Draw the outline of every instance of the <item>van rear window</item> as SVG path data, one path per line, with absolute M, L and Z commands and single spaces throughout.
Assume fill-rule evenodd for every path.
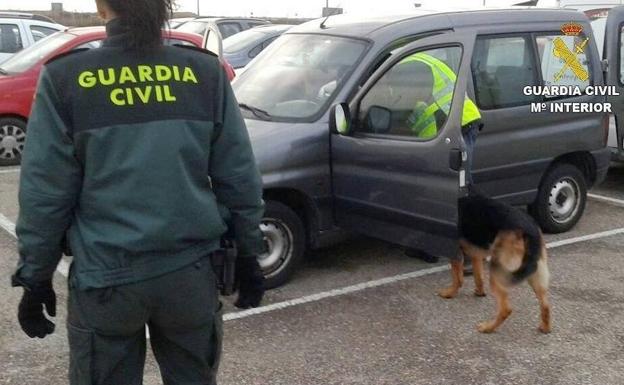
M 538 97 L 525 95 L 523 89 L 528 85 L 537 85 L 539 81 L 539 75 L 535 67 L 536 60 L 529 36 L 517 36 L 497 37 L 478 37 L 472 62 L 472 71 L 475 87 L 476 98 L 479 108 L 489 110 L 529 104 L 538 101 Z
M 584 35 L 572 36 L 568 36 L 560 34 L 538 36 L 536 40 L 540 61 L 543 81 L 545 86 L 578 86 L 583 91 L 590 85 L 591 75 L 589 61 L 589 55 L 590 51 L 589 38 Z

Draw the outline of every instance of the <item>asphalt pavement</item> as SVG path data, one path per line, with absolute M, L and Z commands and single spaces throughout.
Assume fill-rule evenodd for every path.
M 445 264 L 430 265 L 405 256 L 400 248 L 373 239 L 360 238 L 313 254 L 288 285 L 268 293 L 264 307 L 252 312 L 237 312 L 226 298 L 225 346 L 220 375 L 220 385 L 401 384 L 560 385 L 588 384 L 617 385 L 624 383 L 624 181 L 624 166 L 616 166 L 605 183 L 592 191 L 585 217 L 572 232 L 548 237 L 552 281 L 550 294 L 553 308 L 553 331 L 549 336 L 538 333 L 539 309 L 536 299 L 527 285 L 518 286 L 510 293 L 514 313 L 495 335 L 483 335 L 476 331 L 476 324 L 492 316 L 495 309 L 493 297 L 477 298 L 472 295 L 473 284 L 469 277 L 459 297 L 450 301 L 440 299 L 434 292 L 449 283 L 450 277 Z M 57 333 L 43 340 L 29 340 L 19 328 L 14 315 L 21 292 L 7 285 L 17 259 L 16 242 L 10 231 L 18 212 L 17 198 L 18 169 L 0 170 L 0 225 L 9 230 L 0 230 L 0 274 L 5 280 L 0 289 L 0 384 L 47 385 L 66 383 L 68 353 L 65 328 L 65 308 L 61 305 L 57 319 Z M 150 355 L 145 371 L 145 385 L 161 384 L 157 367 Z M 67 293 L 65 278 L 57 273 L 55 283 L 60 305 L 65 302 Z

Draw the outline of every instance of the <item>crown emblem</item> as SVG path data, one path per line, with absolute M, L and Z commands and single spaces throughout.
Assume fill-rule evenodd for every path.
M 567 23 L 562 26 L 561 30 L 565 36 L 576 36 L 580 35 L 583 31 L 583 27 L 581 24 L 575 23 Z

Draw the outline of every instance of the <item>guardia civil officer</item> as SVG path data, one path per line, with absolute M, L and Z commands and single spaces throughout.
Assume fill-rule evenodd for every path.
M 68 326 L 70 353 L 70 384 L 141 385 L 146 346 L 145 325 L 149 326 L 151 344 L 165 384 L 214 384 L 221 350 L 221 324 L 220 305 L 208 254 L 217 249 L 226 227 L 219 214 L 218 205 L 228 207 L 239 251 L 236 273 L 241 285 L 237 306 L 245 308 L 258 306 L 263 295 L 263 279 L 256 257 L 264 247 L 259 225 L 263 211 L 261 180 L 250 145 L 249 138 L 227 78 L 216 56 L 196 49 L 163 46 L 160 32 L 172 10 L 172 0 L 96 0 L 98 11 L 105 20 L 108 37 L 101 48 L 68 54 L 50 61 L 43 68 L 28 129 L 19 191 L 20 213 L 17 225 L 20 261 L 12 283 L 25 289 L 19 308 L 19 323 L 28 336 L 42 338 L 54 331 L 54 325 L 43 312 L 54 318 L 57 306 L 51 279 L 61 257 L 62 243 L 66 233 L 74 256 L 69 279 Z

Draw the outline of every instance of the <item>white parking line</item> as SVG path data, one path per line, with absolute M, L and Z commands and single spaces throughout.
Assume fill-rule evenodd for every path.
M 1 227 L 11 235 L 15 238 L 16 238 L 15 225 L 11 220 L 4 215 L 0 213 L 0 227 Z
M 319 293 L 291 300 L 239 312 L 229 313 L 223 316 L 224 321 L 228 321 L 240 319 L 300 305 L 340 296 L 395 283 L 406 280 L 430 275 L 449 270 L 449 265 L 422 270 L 414 272 L 367 282 L 343 288 Z M 546 245 L 548 249 L 552 249 L 560 247 L 614 236 L 620 234 L 624 234 L 624 228 L 612 230 L 550 243 Z
M 449 266 L 445 265 L 432 268 L 366 282 L 333 290 L 318 293 L 253 309 L 238 312 L 228 313 L 223 316 L 223 321 L 229 321 L 246 318 L 251 316 L 263 314 L 291 307 L 319 301 L 324 299 L 337 297 L 391 284 L 403 281 L 431 275 L 449 270 Z M 601 239 L 624 234 L 624 228 L 620 228 L 607 231 L 572 238 L 553 242 L 547 244 L 547 249 L 553 249 L 565 246 Z M 16 238 L 15 225 L 12 221 L 2 214 L 0 214 L 0 227 Z M 69 265 L 65 260 L 61 260 L 56 270 L 65 277 L 68 277 Z
M 606 203 L 612 204 L 617 206 L 624 207 L 624 200 L 617 199 L 605 196 L 594 194 L 588 194 L 588 197 L 592 199 Z
M 417 271 L 410 273 L 395 276 L 362 283 L 342 288 L 319 293 L 292 300 L 277 303 L 253 309 L 232 313 L 228 313 L 223 316 L 223 321 L 228 321 L 245 318 L 250 316 L 262 314 L 295 306 L 319 301 L 324 299 L 336 297 L 354 293 L 369 289 L 387 285 L 398 282 L 434 274 L 449 270 L 448 264 L 446 265 Z
M 17 238 L 15 230 L 15 224 L 8 218 L 4 215 L 0 213 L 0 227 L 2 228 L 15 238 Z M 57 267 L 57 271 L 64 277 L 68 277 L 69 271 L 69 263 L 62 259 Z
M 0 174 L 4 174 L 19 173 L 21 169 L 18 167 L 14 168 L 10 168 L 0 169 Z

